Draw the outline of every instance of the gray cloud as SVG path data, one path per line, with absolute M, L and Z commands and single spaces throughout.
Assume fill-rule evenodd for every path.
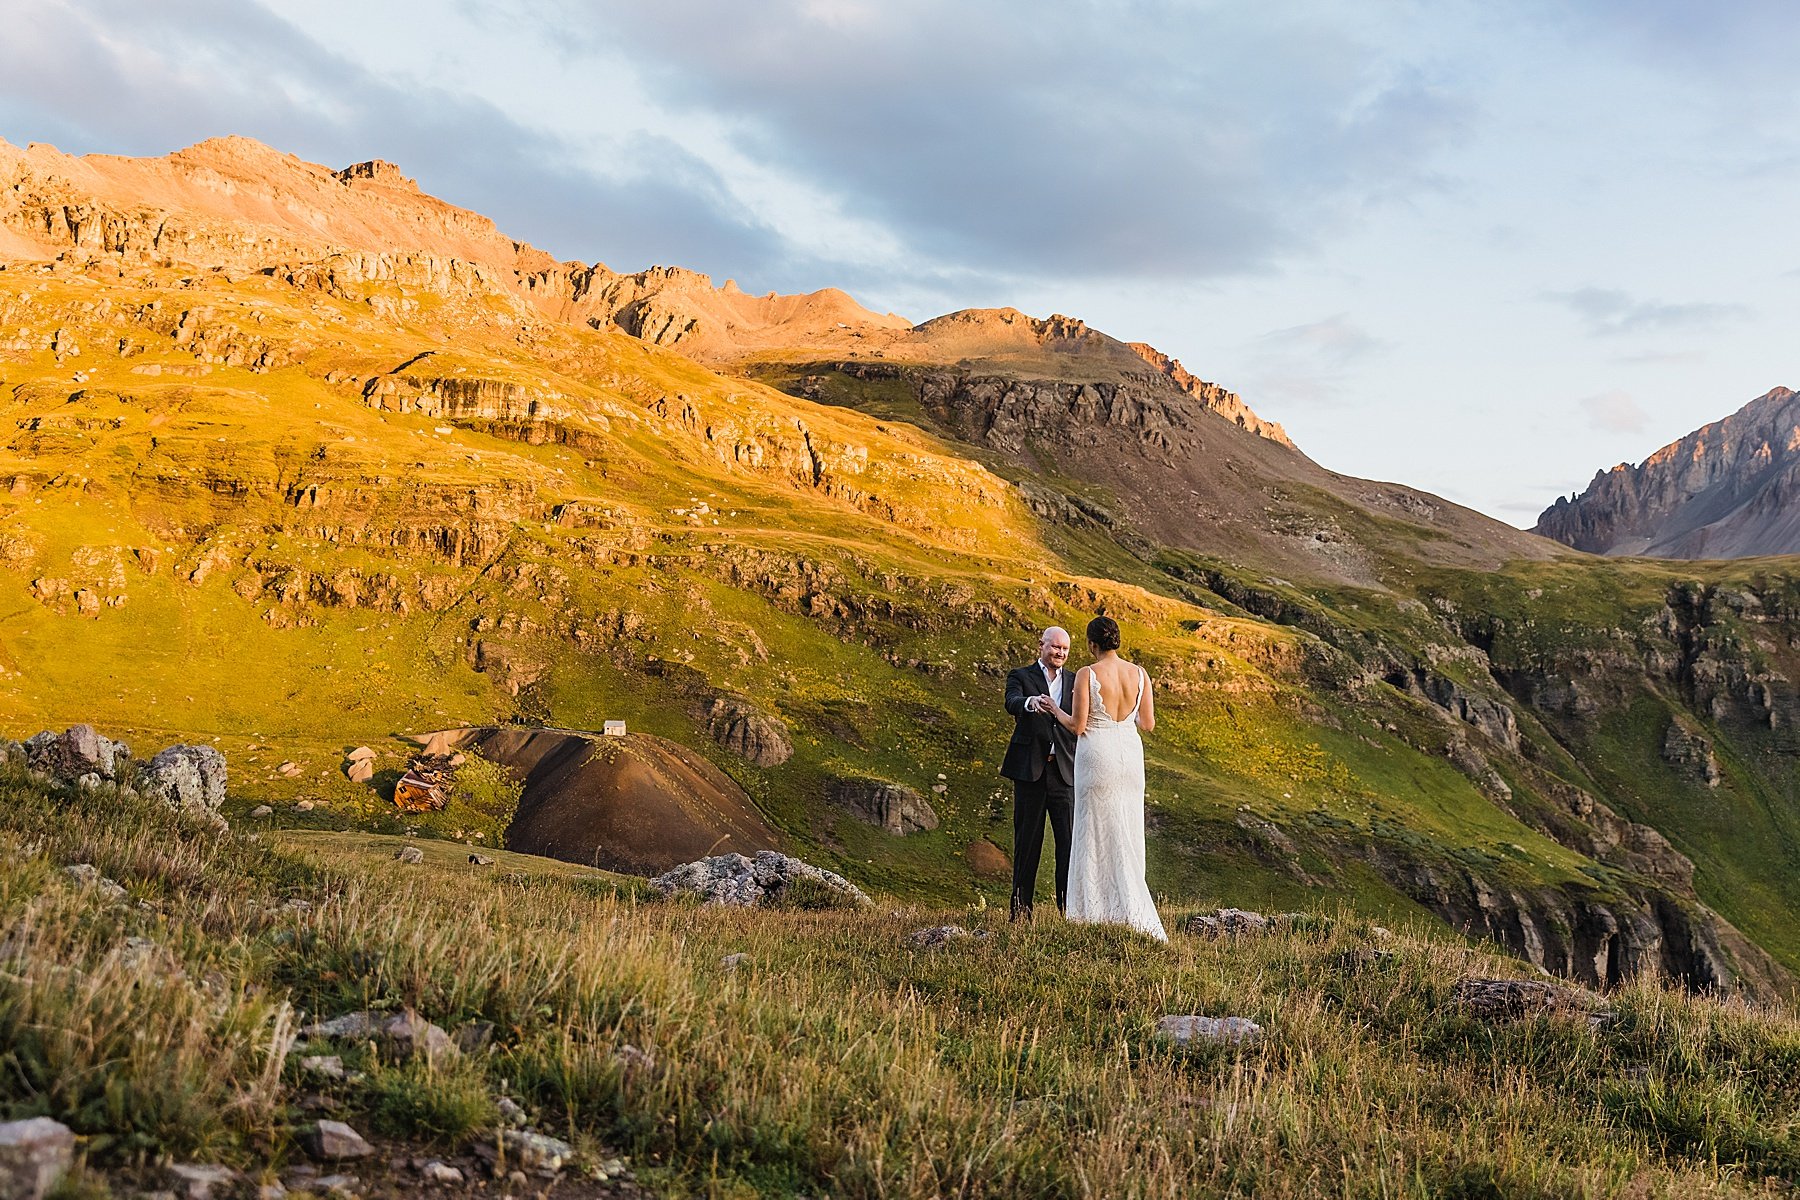
M 166 153 L 205 136 L 236 132 L 333 167 L 373 157 L 394 159 L 432 194 L 498 218 L 505 231 L 566 257 L 611 259 L 624 252 L 638 261 L 612 263 L 626 269 L 655 262 L 704 263 L 748 279 L 788 269 L 794 250 L 739 209 L 711 167 L 670 139 L 642 136 L 617 142 L 614 174 L 583 168 L 570 148 L 521 126 L 497 109 L 446 88 L 388 81 L 333 56 L 290 24 L 253 4 L 219 0 L 179 0 L 147 6 L 116 0 L 86 0 L 25 7 L 11 14 L 0 48 L 0 135 L 14 141 L 53 141 L 69 152 Z
M 761 5 L 724 5 L 698 0 L 636 6 L 566 0 L 558 39 L 588 39 L 595 53 L 628 54 L 659 101 L 679 112 L 732 114 L 727 133 L 736 151 L 828 189 L 848 210 L 877 221 L 902 241 L 909 256 L 1012 276 L 1165 279 L 1256 271 L 1309 248 L 1366 207 L 1440 185 L 1432 163 L 1462 133 L 1467 107 L 1451 87 L 1381 49 L 1380 23 L 1321 4 L 1311 12 L 1205 8 L 1179 3 L 968 4 L 939 0 L 897 6 L 861 0 L 775 0 Z
M 1708 328 L 1723 322 L 1748 316 L 1748 310 L 1741 305 L 1697 302 L 1676 303 L 1636 300 L 1620 290 L 1585 287 L 1575 290 L 1544 293 L 1544 298 L 1562 305 L 1578 316 L 1589 333 L 1599 336 L 1610 336 Z
M 1253 339 L 1248 348 L 1250 364 L 1245 381 L 1245 393 L 1275 404 L 1301 409 L 1323 407 L 1341 395 L 1348 374 L 1361 362 L 1389 347 L 1387 343 L 1358 326 L 1345 312 L 1317 321 L 1271 331 Z

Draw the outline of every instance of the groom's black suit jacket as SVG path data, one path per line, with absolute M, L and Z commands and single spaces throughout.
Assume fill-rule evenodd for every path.
M 1036 661 L 1009 672 L 1006 684 L 1005 708 L 1015 718 L 1015 729 L 1001 765 L 1001 776 L 1018 781 L 1034 782 L 1043 777 L 1047 764 L 1053 761 L 1063 782 L 1072 787 L 1076 738 L 1051 715 L 1027 712 L 1024 704 L 1029 696 L 1049 694 L 1042 666 Z M 1066 667 L 1060 672 L 1057 703 L 1066 712 L 1071 711 L 1074 670 Z M 1053 760 L 1049 756 L 1053 745 L 1056 753 Z

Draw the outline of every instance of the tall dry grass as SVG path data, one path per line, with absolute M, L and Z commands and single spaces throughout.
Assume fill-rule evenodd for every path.
M 1645 979 L 1609 998 L 1617 1019 L 1604 1029 L 1567 1015 L 1493 1026 L 1469 1018 L 1449 998 L 1459 976 L 1520 973 L 1519 965 L 1422 930 L 1383 940 L 1362 920 L 1338 913 L 1256 941 L 1153 943 L 1125 932 L 1044 922 L 920 953 L 902 948 L 902 935 L 945 914 L 721 911 L 619 896 L 582 881 L 356 861 L 306 862 L 237 837 L 211 838 L 165 814 L 97 795 L 53 797 L 15 773 L 0 776 L 0 912 L 8 932 L 0 978 L 0 1106 L 11 1116 L 48 1112 L 92 1136 L 97 1161 L 160 1154 L 264 1163 L 289 1155 L 298 1095 L 316 1088 L 283 1062 L 299 1015 L 409 1005 L 442 1025 L 493 1022 L 490 1049 L 440 1068 L 380 1063 L 366 1048 L 343 1048 L 359 1077 L 326 1093 L 340 1116 L 387 1135 L 451 1144 L 489 1123 L 498 1094 L 521 1098 L 549 1131 L 630 1154 L 656 1186 L 674 1195 L 1435 1197 L 1722 1196 L 1787 1193 L 1800 1179 L 1800 1027 L 1792 1015 L 1684 995 Z M 1269 1031 L 1258 1046 L 1179 1051 L 1153 1034 L 1162 1013 L 1248 1015 Z M 76 887 L 59 868 L 86 860 L 130 889 L 124 904 Z

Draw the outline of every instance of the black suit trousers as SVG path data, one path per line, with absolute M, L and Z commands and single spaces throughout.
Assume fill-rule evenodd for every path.
M 1053 764 L 1047 763 L 1041 777 L 1036 781 L 1014 780 L 1014 822 L 1012 916 L 1028 916 L 1032 909 L 1047 817 L 1055 840 L 1055 900 L 1059 912 L 1065 909 L 1069 874 L 1073 800 L 1072 788 Z

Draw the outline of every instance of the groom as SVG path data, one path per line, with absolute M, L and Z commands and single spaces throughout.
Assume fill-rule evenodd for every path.
M 1000 773 L 1014 782 L 1014 853 L 1011 916 L 1014 920 L 1031 916 L 1047 815 L 1055 835 L 1055 898 L 1059 911 L 1065 907 L 1069 871 L 1075 738 L 1041 705 L 1050 697 L 1066 712 L 1071 710 L 1072 672 L 1065 669 L 1070 650 L 1069 636 L 1062 628 L 1050 627 L 1043 632 L 1037 661 L 1010 671 L 1006 681 L 1005 708 L 1016 720 Z

